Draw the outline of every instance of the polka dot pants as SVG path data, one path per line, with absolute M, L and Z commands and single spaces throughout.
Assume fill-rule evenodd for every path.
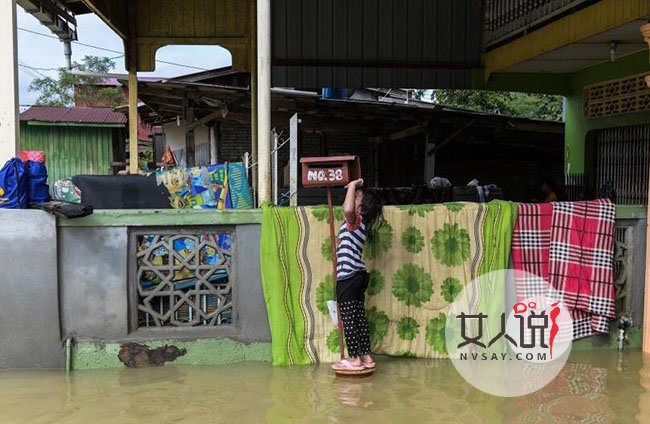
M 358 271 L 350 277 L 337 282 L 337 299 L 349 357 L 353 357 L 370 354 L 370 336 L 368 323 L 365 310 L 365 291 L 368 285 L 369 277 L 367 271 Z
M 369 329 L 364 306 L 364 301 L 360 300 L 354 300 L 346 302 L 341 302 L 339 305 L 348 353 L 349 357 L 355 357 L 370 354 L 370 338 Z

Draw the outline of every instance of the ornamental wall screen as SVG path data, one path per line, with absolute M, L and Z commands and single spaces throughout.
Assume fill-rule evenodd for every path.
M 169 231 L 141 231 L 133 233 L 131 240 L 135 247 L 134 256 L 134 280 L 131 288 L 131 292 L 136 312 L 132 326 L 136 328 L 149 327 L 183 327 L 204 326 L 213 327 L 234 324 L 233 303 L 232 267 L 233 233 L 228 230 L 196 230 L 189 232 L 180 230 L 175 232 Z
M 587 118 L 591 118 L 609 116 L 650 110 L 650 91 L 645 81 L 646 73 L 633 76 L 609 81 L 585 87 L 583 93 L 583 115 Z

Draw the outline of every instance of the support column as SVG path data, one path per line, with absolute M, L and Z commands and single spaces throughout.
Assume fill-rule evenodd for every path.
M 300 121 L 298 118 L 298 114 L 294 114 L 290 120 L 290 142 L 289 167 L 290 181 L 289 186 L 290 206 L 298 206 L 298 125 Z
M 185 95 L 183 105 L 184 114 L 185 136 L 186 164 L 188 168 L 196 166 L 195 143 L 195 134 L 194 127 L 188 127 L 194 123 L 194 109 L 192 101 Z
M 250 54 L 251 58 L 251 75 L 250 84 L 251 90 L 250 94 L 251 98 L 251 151 L 252 163 L 256 162 L 258 155 L 257 142 L 258 144 L 257 129 L 258 125 L 257 112 L 257 97 L 258 93 L 257 86 L 257 30 L 257 5 L 256 0 L 251 0 L 251 50 Z M 253 204 L 258 205 L 257 199 L 258 179 L 258 171 L 257 166 L 251 166 L 251 179 L 250 183 L 253 188 Z
M 0 55 L 3 59 L 0 69 L 0 94 L 0 149 L 0 168 L 11 158 L 17 156 L 20 142 L 18 79 L 18 65 L 16 6 L 16 0 L 5 0 L 0 3 L 0 46 Z
M 645 354 L 650 353 L 650 219 L 647 219 L 646 238 L 646 249 L 645 272 L 644 297 L 644 308 L 642 328 L 642 350 Z M 650 47 L 650 23 L 641 26 L 641 32 L 645 40 Z M 650 211 L 650 190 L 649 188 L 648 203 L 648 211 Z M 646 80 L 650 88 L 650 81 Z
M 221 124 L 218 122 L 209 127 L 210 156 L 210 164 L 214 165 L 218 164 L 218 144 L 220 140 L 218 139 L 220 131 L 216 128 Z
M 258 89 L 257 97 L 258 101 L 257 108 L 258 114 L 257 119 L 258 123 L 257 128 L 258 147 L 257 156 L 259 173 L 258 178 L 258 201 L 260 205 L 271 201 L 271 174 L 270 170 L 271 140 L 271 0 L 257 0 L 257 73 Z
M 139 174 L 138 148 L 138 91 L 137 72 L 134 66 L 129 71 L 128 89 L 129 91 L 129 174 Z

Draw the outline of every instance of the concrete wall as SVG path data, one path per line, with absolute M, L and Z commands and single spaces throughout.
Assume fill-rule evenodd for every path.
M 236 225 L 233 264 L 236 324 L 229 328 L 169 329 L 141 330 L 129 328 L 130 305 L 129 300 L 129 228 L 125 226 L 78 227 L 65 225 L 58 228 L 54 217 L 44 212 L 32 210 L 0 210 L 0 253 L 3 260 L 0 281 L 4 295 L 0 297 L 0 369 L 37 368 L 62 368 L 66 364 L 62 340 L 71 335 L 75 340 L 74 358 L 90 368 L 117 360 L 114 352 L 106 352 L 106 346 L 119 346 L 128 340 L 153 345 L 164 343 L 182 343 L 188 353 L 184 361 L 206 364 L 258 358 L 270 358 L 270 332 L 260 277 L 259 258 L 260 224 Z
M 98 339 L 115 341 L 164 339 L 181 339 L 203 337 L 226 337 L 246 343 L 270 341 L 270 331 L 260 278 L 259 249 L 260 225 L 237 225 L 235 229 L 235 243 L 233 263 L 236 321 L 235 329 L 156 329 L 155 334 L 150 330 L 129 329 L 129 316 L 130 308 L 128 294 L 129 251 L 127 227 L 63 227 L 59 229 L 60 247 L 59 265 L 62 306 L 62 327 L 64 337 L 69 335 L 79 339 Z
M 41 368 L 60 368 L 64 366 L 64 351 L 62 347 L 59 324 L 59 303 L 57 279 L 57 250 L 56 223 L 54 217 L 42 211 L 30 210 L 0 210 L 0 256 L 2 263 L 0 274 L 0 285 L 3 293 L 0 297 L 0 369 Z
M 59 231 L 59 271 L 61 291 L 62 319 L 62 335 L 78 338 L 90 337 L 95 338 L 114 339 L 123 337 L 128 334 L 128 300 L 127 296 L 128 232 L 126 227 L 61 227 Z
M 229 328 L 129 330 L 130 306 L 128 296 L 129 249 L 128 228 L 124 226 L 62 226 L 57 229 L 54 218 L 43 212 L 31 210 L 14 211 L 0 210 L 0 253 L 3 259 L 0 280 L 4 295 L 0 297 L 0 368 L 60 368 L 64 366 L 63 339 L 69 335 L 75 338 L 73 368 L 93 368 L 121 366 L 117 354 L 125 342 L 134 341 L 155 348 L 168 344 L 186 349 L 187 354 L 178 359 L 179 363 L 207 365 L 245 360 L 270 360 L 270 331 L 260 277 L 259 252 L 260 224 L 235 224 L 235 243 L 233 267 L 236 324 Z M 629 219 L 618 223 L 634 227 L 634 258 L 632 266 L 632 310 L 636 325 L 640 324 L 643 307 L 645 232 L 646 219 Z M 613 345 L 615 334 L 583 341 L 584 348 Z
M 270 342 L 271 339 L 267 311 L 262 288 L 259 253 L 261 225 L 238 225 L 236 229 L 236 245 L 234 257 L 236 281 L 238 287 L 237 306 L 237 319 L 238 335 L 232 338 L 244 342 Z

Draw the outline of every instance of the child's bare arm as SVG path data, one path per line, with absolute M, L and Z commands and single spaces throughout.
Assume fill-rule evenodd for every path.
M 350 224 L 354 224 L 356 220 L 355 205 L 355 201 L 356 189 L 363 186 L 363 179 L 358 179 L 351 182 L 346 186 L 347 190 L 345 200 L 343 206 L 344 213 L 347 220 Z

